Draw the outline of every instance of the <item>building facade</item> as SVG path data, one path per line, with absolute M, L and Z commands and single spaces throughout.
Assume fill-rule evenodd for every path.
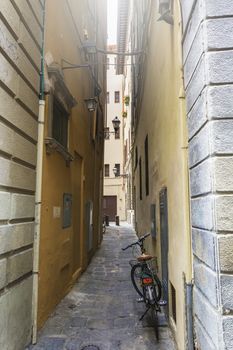
M 134 227 L 135 225 L 134 217 L 133 198 L 133 193 L 132 170 L 133 172 L 132 165 L 133 165 L 132 130 L 131 118 L 132 112 L 132 85 L 131 74 L 128 73 L 131 71 L 132 57 L 128 56 L 125 59 L 125 63 L 124 67 L 118 64 L 118 71 L 122 70 L 122 74 L 124 74 L 123 92 L 124 96 L 123 115 L 123 140 L 124 144 L 123 167 L 123 173 L 126 174 L 124 185 L 125 195 L 126 219 L 128 223 Z M 130 37 L 128 34 L 127 41 L 130 47 Z
M 0 284 L 0 349 L 21 350 L 30 341 L 32 324 L 32 285 L 34 226 L 36 175 L 36 158 L 38 103 L 40 60 L 40 54 L 42 43 L 43 11 L 44 1 L 27 2 L 3 0 L 0 7 L 0 44 L 1 48 L 0 59 L 0 155 Z
M 233 349 L 232 329 L 233 325 L 232 310 L 233 285 L 232 280 L 232 212 L 231 208 L 232 198 L 232 145 L 231 141 L 232 117 L 232 64 L 233 10 L 231 2 L 225 0 L 219 1 L 204 0 L 176 1 L 164 0 L 152 1 L 127 1 L 119 1 L 119 11 L 122 15 L 118 43 L 118 50 L 122 52 L 131 51 L 132 63 L 130 75 L 132 89 L 133 175 L 134 188 L 133 192 L 136 228 L 139 234 L 151 230 L 151 238 L 148 242 L 148 249 L 159 257 L 160 275 L 163 282 L 165 297 L 168 297 L 168 319 L 179 349 Z M 119 65 L 126 61 L 123 54 L 118 60 Z M 127 34 L 130 36 L 129 47 L 125 46 Z
M 0 43 L 1 47 L 0 60 L 0 215 L 0 349 L 23 350 L 32 340 L 36 342 L 36 333 L 54 308 L 85 268 L 102 239 L 102 212 L 104 124 L 106 79 L 104 54 L 99 54 L 97 60 L 97 47 L 106 51 L 106 1 L 56 1 L 56 7 L 53 1 L 17 1 L 2 0 L 0 8 Z M 86 99 L 96 104 L 96 108 L 88 111 L 85 104 Z
M 103 54 L 98 55 L 96 49 L 106 50 L 106 2 L 93 0 L 88 2 L 78 1 L 56 1 L 56 9 L 52 1 L 46 2 L 45 62 L 45 120 L 42 168 L 42 181 L 41 212 L 39 253 L 39 266 L 37 320 L 39 329 L 58 303 L 70 289 L 87 265 L 102 240 L 102 222 L 101 218 L 102 206 L 103 177 L 102 173 L 103 163 L 105 105 L 106 75 L 105 58 Z M 96 107 L 89 111 L 86 105 L 87 100 L 96 103 Z M 94 52 L 90 50 L 91 44 Z
M 124 148 L 123 137 L 124 133 L 123 94 L 123 75 L 116 75 L 116 56 L 110 53 L 107 58 L 107 113 L 105 133 L 105 143 L 104 166 L 104 186 L 103 209 L 103 216 L 107 215 L 111 221 L 115 221 L 115 216 L 119 216 L 119 219 L 124 221 L 126 219 L 125 202 L 125 181 L 123 163 L 124 165 Z M 119 128 L 115 132 L 112 121 L 117 118 L 119 124 Z M 115 45 L 112 45 L 108 46 L 108 50 L 113 52 L 117 50 Z
M 134 203 L 135 215 L 135 228 L 139 235 L 151 231 L 151 236 L 147 241 L 147 250 L 158 257 L 160 278 L 163 282 L 164 299 L 168 299 L 168 306 L 165 310 L 176 339 L 179 349 L 185 349 L 186 345 L 187 312 L 186 303 L 187 285 L 191 283 L 192 278 L 191 249 L 191 235 L 189 221 L 189 203 L 187 134 L 182 71 L 181 72 L 182 60 L 180 41 L 181 41 L 181 29 L 179 23 L 179 8 L 174 4 L 173 12 L 175 21 L 172 27 L 162 22 L 156 20 L 159 16 L 158 7 L 155 2 L 145 1 L 131 1 L 129 5 L 128 13 L 130 38 L 128 51 L 137 53 L 127 60 L 131 65 L 125 67 L 125 74 L 130 76 L 125 84 L 130 86 L 132 97 L 132 103 L 131 107 L 132 117 L 131 123 L 133 152 L 132 165 Z M 123 40 L 119 33 L 118 41 Z M 182 250 L 182 254 L 177 253 Z

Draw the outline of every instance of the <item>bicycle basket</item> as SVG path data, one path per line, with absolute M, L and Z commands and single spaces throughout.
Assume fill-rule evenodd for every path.
M 147 260 L 147 264 L 151 270 L 152 271 L 157 274 L 158 272 L 158 268 L 157 257 L 152 257 L 154 258 L 148 261 Z

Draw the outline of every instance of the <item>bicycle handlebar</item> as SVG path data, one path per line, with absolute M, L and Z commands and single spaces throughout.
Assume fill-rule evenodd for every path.
M 129 245 L 124 248 L 121 249 L 124 251 L 131 247 L 135 245 L 140 245 L 140 243 L 144 241 L 150 234 L 151 233 L 146 233 L 146 234 L 142 236 L 135 242 Z
M 124 248 L 122 248 L 122 251 L 124 251 L 133 246 L 134 245 L 138 244 L 138 242 L 136 242 L 134 243 L 129 245 Z
M 146 234 L 140 237 L 138 241 L 141 242 L 145 240 L 150 234 L 151 233 L 146 233 Z

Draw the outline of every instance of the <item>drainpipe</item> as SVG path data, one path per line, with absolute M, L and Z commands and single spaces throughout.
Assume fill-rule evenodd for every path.
M 193 284 L 191 283 L 186 283 L 186 311 L 187 329 L 187 350 L 194 350 L 194 343 L 193 324 Z
M 38 285 L 39 263 L 39 250 L 40 240 L 41 218 L 42 187 L 42 172 L 43 156 L 44 134 L 45 107 L 44 79 L 44 47 L 45 25 L 45 0 L 44 0 L 43 19 L 42 39 L 41 58 L 40 82 L 39 103 L 38 128 L 37 153 L 36 180 L 35 207 L 35 218 L 34 241 L 34 249 L 33 272 L 33 285 L 32 308 L 32 343 L 35 344 L 37 340 L 37 325 L 38 303 Z
M 185 284 L 186 312 L 186 336 L 187 350 L 194 350 L 194 333 L 193 310 L 193 271 L 190 271 L 187 278 L 189 282 L 186 282 L 186 277 L 184 280 Z M 190 237 L 187 249 L 188 249 L 188 255 L 191 264 L 192 262 L 192 248 L 191 225 L 191 221 L 190 204 L 189 206 L 189 221 Z M 181 0 L 177 0 L 179 11 L 179 16 L 181 28 L 180 33 L 181 31 L 181 39 L 184 33 L 183 26 L 182 5 Z M 187 141 L 184 136 L 184 131 L 183 133 L 183 149 L 188 151 L 188 147 L 186 144 Z M 185 93 L 184 78 L 182 75 L 183 85 L 182 90 L 182 96 L 179 98 L 185 98 Z M 182 73 L 183 71 L 183 66 L 184 66 L 182 53 L 181 51 L 180 55 L 182 63 Z M 188 166 L 187 170 L 188 180 L 190 184 L 189 171 Z M 188 187 L 188 196 L 190 199 L 190 187 Z M 183 121 L 183 125 L 186 125 L 186 117 Z M 189 157 L 185 154 L 186 159 Z M 182 113 L 183 117 L 186 113 Z M 183 106 L 183 101 L 182 104 Z

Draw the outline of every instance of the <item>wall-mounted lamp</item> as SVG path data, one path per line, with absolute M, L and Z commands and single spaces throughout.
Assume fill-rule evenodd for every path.
M 96 44 L 95 43 L 88 40 L 84 40 L 86 41 L 83 41 L 82 45 L 84 50 L 86 53 L 86 54 L 91 55 L 98 53 L 97 52 Z
M 109 128 L 108 127 L 104 128 L 104 135 L 105 139 L 109 139 L 110 135 L 110 134 L 114 134 L 116 136 L 118 133 L 120 126 L 121 121 L 120 121 L 118 117 L 116 116 L 112 121 L 113 126 L 114 130 L 115 131 L 109 131 Z
M 121 177 L 125 178 L 128 177 L 128 174 L 119 174 L 118 172 L 118 168 L 116 167 L 113 168 L 113 172 L 116 178 L 117 177 Z
M 95 97 L 87 99 L 84 99 L 84 101 L 89 112 L 94 112 L 96 110 L 97 106 L 97 101 Z
M 116 133 L 119 129 L 120 125 L 121 122 L 117 116 L 112 120 L 113 127 Z
M 169 24 L 172 25 L 174 24 L 174 21 L 173 16 L 171 12 L 171 0 L 160 0 L 159 3 L 159 12 L 161 15 L 158 20 L 159 21 L 164 21 Z

